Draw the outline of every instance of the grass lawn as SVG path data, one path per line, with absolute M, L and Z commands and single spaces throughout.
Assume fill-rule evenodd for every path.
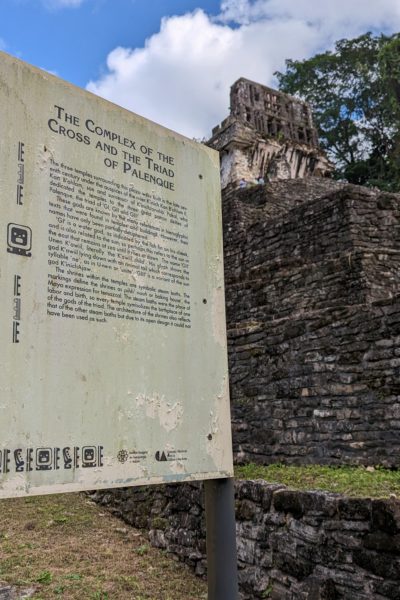
M 35 600 L 62 598 L 72 600 L 196 600 L 207 598 L 206 583 L 196 577 L 184 566 L 151 546 L 141 533 L 125 524 L 82 494 L 68 494 L 60 495 L 1 500 L 0 541 L 0 581 L 18 587 L 21 591 L 28 588 L 34 590 L 29 597 Z
M 362 497 L 385 498 L 392 496 L 400 497 L 400 471 L 394 471 L 378 468 L 351 467 L 345 466 L 341 467 L 321 466 L 287 466 L 279 464 L 264 466 L 253 464 L 235 467 L 235 476 L 240 479 L 263 479 L 270 483 L 279 483 L 284 484 L 293 489 L 302 490 L 322 490 L 344 494 L 354 497 Z

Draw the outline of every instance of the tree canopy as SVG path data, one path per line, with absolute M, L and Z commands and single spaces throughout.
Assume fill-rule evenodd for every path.
M 357 38 L 337 41 L 335 49 L 302 61 L 286 60 L 286 73 L 275 72 L 279 82 L 279 89 L 287 93 L 298 96 L 310 103 L 313 109 L 315 123 L 318 129 L 321 143 L 336 167 L 336 177 L 346 179 L 352 183 L 374 186 L 390 191 L 400 191 L 400 34 L 374 36 L 369 32 Z

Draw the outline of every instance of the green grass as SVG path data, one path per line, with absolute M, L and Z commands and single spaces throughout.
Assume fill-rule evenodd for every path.
M 332 467 L 315 465 L 303 466 L 289 466 L 278 464 L 263 466 L 250 463 L 246 465 L 235 467 L 235 476 L 239 479 L 262 479 L 270 483 L 280 483 L 297 490 L 321 490 L 345 494 L 354 497 L 363 497 L 386 498 L 392 495 L 400 498 L 400 471 L 393 471 L 381 468 L 347 467 Z
M 149 545 L 146 537 L 132 528 L 122 528 L 120 520 L 94 503 L 84 494 L 70 494 L 9 499 L 1 501 L 0 542 L 0 587 L 3 582 L 16 587 L 19 593 L 22 589 L 28 588 L 33 590 L 32 600 L 127 600 L 196 600 L 206 597 L 206 583 L 198 579 L 183 566 Z

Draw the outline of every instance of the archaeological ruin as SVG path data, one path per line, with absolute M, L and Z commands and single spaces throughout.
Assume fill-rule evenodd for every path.
M 223 189 L 230 184 L 237 184 L 241 179 L 251 184 L 261 177 L 266 181 L 309 177 L 313 175 L 324 177 L 329 176 L 333 168 L 319 147 L 317 131 L 313 124 L 312 113 L 308 104 L 288 95 L 248 80 L 241 78 L 232 85 L 230 97 L 230 115 L 218 126 L 214 128 L 208 145 L 220 152 L 221 162 L 221 184 Z
M 225 188 L 223 195 L 227 321 L 234 448 L 237 461 L 366 465 L 400 467 L 400 196 L 315 178 L 274 183 L 243 190 Z
M 302 102 L 241 78 L 231 89 L 231 115 L 214 132 L 209 144 L 220 151 L 228 344 L 234 453 L 236 462 L 380 466 L 400 468 L 400 196 L 330 180 L 331 165 L 319 147 L 309 107 Z M 306 600 L 394 600 L 400 598 L 400 509 L 397 499 L 377 500 L 354 498 L 323 492 L 300 492 L 259 481 L 237 481 L 236 486 L 237 535 L 241 599 Z M 95 498 L 131 524 L 148 529 L 151 543 L 172 553 L 202 575 L 206 571 L 204 498 L 197 483 L 163 488 L 137 488 L 96 492 Z
M 351 464 L 400 466 L 400 197 L 328 179 L 332 167 L 319 147 L 310 107 L 297 99 L 241 78 L 231 87 L 231 114 L 214 132 L 208 144 L 221 152 L 221 166 L 227 319 L 234 448 L 237 462 Z M 255 183 L 259 176 L 266 182 L 262 186 Z

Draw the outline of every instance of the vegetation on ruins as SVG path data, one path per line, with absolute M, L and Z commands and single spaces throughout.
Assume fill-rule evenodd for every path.
M 336 166 L 336 177 L 346 179 L 351 183 L 372 186 L 389 191 L 400 191 L 400 33 L 389 36 L 367 33 L 357 38 L 337 41 L 335 49 L 302 61 L 286 60 L 286 73 L 276 72 L 280 90 L 300 97 L 311 104 L 322 145 Z
M 235 474 L 238 479 L 263 479 L 271 483 L 283 484 L 293 489 L 302 490 L 321 490 L 343 494 L 353 497 L 387 498 L 391 496 L 400 497 L 400 471 L 391 470 L 378 467 L 344 466 L 337 467 L 317 465 L 286 465 L 282 464 L 258 465 L 250 462 L 250 464 L 235 467 Z

